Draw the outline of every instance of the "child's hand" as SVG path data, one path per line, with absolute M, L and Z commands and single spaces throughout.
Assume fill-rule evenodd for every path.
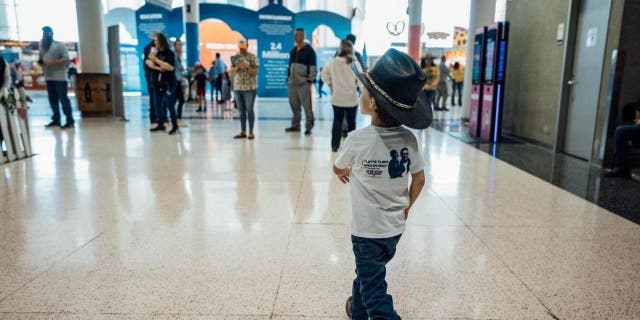
M 340 175 L 338 175 L 339 180 L 344 184 L 345 184 L 349 183 L 350 169 L 346 168 L 348 169 L 344 169 L 344 173 L 343 173 Z
M 334 172 L 340 181 L 344 184 L 345 184 L 349 183 L 350 177 L 349 179 L 350 173 L 350 168 L 340 169 L 334 166 L 333 171 L 334 169 Z

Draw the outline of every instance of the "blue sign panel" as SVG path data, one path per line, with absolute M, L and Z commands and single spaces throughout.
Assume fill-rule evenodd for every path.
M 258 57 L 260 64 L 258 76 L 258 95 L 264 97 L 287 97 L 287 85 L 286 81 L 288 73 L 289 51 L 293 43 L 294 21 L 294 14 L 280 4 L 272 3 L 258 12 Z
M 161 7 L 149 4 L 147 4 L 140 8 L 136 13 L 137 35 L 138 42 L 137 49 L 139 60 L 139 69 L 141 72 L 141 78 L 144 79 L 144 54 L 144 48 L 151 40 L 151 34 L 154 32 L 166 32 L 168 19 L 168 13 L 169 11 Z M 143 94 L 148 94 L 148 89 L 146 85 L 141 86 L 141 90 Z

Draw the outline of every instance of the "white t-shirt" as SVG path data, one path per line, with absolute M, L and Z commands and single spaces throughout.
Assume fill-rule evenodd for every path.
M 357 107 L 359 98 L 358 95 L 358 82 L 356 77 L 351 68 L 351 63 L 347 63 L 346 58 L 342 57 L 336 57 L 328 62 L 323 68 L 321 74 L 321 78 L 327 85 L 332 87 L 331 101 L 332 105 L 339 107 Z M 358 63 L 356 60 L 352 63 Z
M 385 128 L 373 126 L 369 126 L 349 133 L 335 162 L 335 166 L 342 169 L 351 167 L 351 174 L 350 178 L 352 211 L 351 232 L 354 236 L 366 238 L 386 238 L 396 236 L 403 233 L 405 229 L 404 209 L 408 207 L 410 202 L 409 189 L 409 176 L 423 170 L 425 165 L 424 161 L 419 151 L 417 140 L 414 134 L 405 127 L 397 127 Z

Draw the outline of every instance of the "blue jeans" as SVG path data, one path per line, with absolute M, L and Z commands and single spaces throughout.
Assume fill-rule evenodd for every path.
M 46 87 L 51 108 L 53 112 L 52 122 L 56 124 L 60 124 L 60 113 L 59 102 L 62 106 L 62 109 L 65 115 L 66 119 L 66 123 L 73 124 L 74 120 L 72 114 L 71 106 L 67 91 L 68 89 L 68 85 L 67 81 L 46 81 Z
M 432 110 L 436 109 L 437 107 L 437 105 L 435 99 L 436 94 L 436 90 L 423 90 L 424 94 L 425 93 L 427 100 L 428 106 L 432 108 Z
M 167 119 L 167 115 L 166 111 L 169 110 L 169 114 L 171 118 L 171 122 L 174 127 L 177 127 L 177 116 L 174 104 L 175 104 L 175 89 L 176 88 L 172 87 L 167 90 L 161 90 L 156 87 L 155 92 L 156 115 L 158 122 L 158 126 L 164 126 Z
M 624 125 L 616 128 L 615 133 L 615 167 L 623 171 L 627 172 L 630 170 L 628 161 L 629 149 L 630 143 L 640 143 L 640 125 Z
M 342 126 L 344 118 L 346 117 L 348 132 L 355 130 L 355 122 L 356 116 L 357 106 L 351 107 L 340 107 L 333 105 L 334 114 L 332 130 L 332 139 L 331 143 L 332 149 L 338 149 L 340 145 L 340 141 L 342 137 Z
M 254 103 L 256 95 L 256 90 L 245 90 L 241 91 L 235 91 L 235 100 L 240 114 L 241 130 L 242 132 L 246 132 L 246 123 L 248 118 L 249 126 L 249 132 L 253 133 L 254 124 L 255 120 L 254 107 Z
M 387 294 L 387 284 L 385 279 L 386 271 L 386 264 L 392 259 L 395 254 L 397 245 L 402 235 L 389 238 L 379 239 L 374 239 L 357 237 L 352 235 L 353 253 L 354 251 L 356 266 L 356 277 L 353 282 L 352 293 L 352 319 L 356 320 L 379 319 L 400 319 L 393 307 L 392 295 Z
M 458 95 L 458 105 L 461 106 L 462 106 L 462 94 L 463 82 L 453 82 L 452 88 L 452 92 L 451 99 L 452 105 L 455 105 L 455 101 L 456 91 Z

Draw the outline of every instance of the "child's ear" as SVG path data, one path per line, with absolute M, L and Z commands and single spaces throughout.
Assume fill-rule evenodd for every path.
M 369 100 L 370 108 L 371 109 L 375 111 L 378 109 L 377 105 L 374 98 L 371 96 Z

